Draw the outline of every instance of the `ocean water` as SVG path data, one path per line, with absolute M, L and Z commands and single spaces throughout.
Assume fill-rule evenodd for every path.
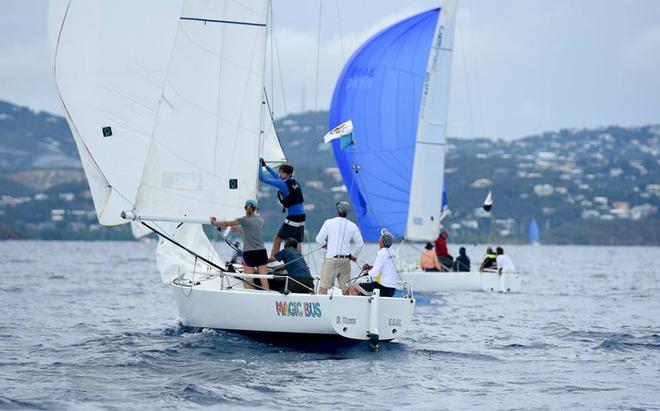
M 58 409 L 249 408 L 386 409 L 659 409 L 660 401 L 660 248 L 513 246 L 506 249 L 525 275 L 520 294 L 463 293 L 418 295 L 415 319 L 407 335 L 374 351 L 365 344 L 330 346 L 318 341 L 269 341 L 224 331 L 181 328 L 169 290 L 160 284 L 154 261 L 154 243 L 30 242 L 0 242 L 0 409 Z M 472 260 L 478 260 L 483 248 L 467 247 Z M 403 250 L 415 259 L 415 250 Z M 376 253 L 371 245 L 366 254 Z

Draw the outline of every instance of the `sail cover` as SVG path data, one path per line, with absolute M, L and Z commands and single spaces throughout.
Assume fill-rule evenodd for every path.
M 351 119 L 354 127 L 353 136 L 355 145 L 342 151 L 338 140 L 333 142 L 334 155 L 352 201 L 363 236 L 370 241 L 377 240 L 381 228 L 385 227 L 399 238 L 406 233 L 412 172 L 418 121 L 426 72 L 440 9 L 435 9 L 417 15 L 397 23 L 373 36 L 355 52 L 341 73 L 334 92 L 329 115 L 329 130 Z M 441 204 L 427 204 L 440 212 Z
M 105 225 L 114 225 L 128 222 L 120 218 L 121 211 L 131 209 L 136 195 L 156 115 L 167 66 L 181 8 L 181 0 L 94 0 L 51 0 L 49 6 L 49 34 L 52 62 L 58 91 L 87 176 L 99 222 Z
M 268 0 L 248 0 L 244 1 L 222 0 L 213 1 L 187 0 L 183 5 L 157 117 L 138 193 L 135 210 L 138 215 L 205 221 L 212 215 L 228 219 L 242 214 L 244 200 L 256 197 L 257 185 L 258 159 L 264 149 L 264 132 L 268 127 L 269 118 L 263 95 Z

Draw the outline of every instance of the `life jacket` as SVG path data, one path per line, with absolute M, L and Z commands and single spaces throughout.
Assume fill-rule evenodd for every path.
M 487 258 L 491 259 L 496 260 L 497 256 L 497 254 L 492 254 L 488 253 L 490 254 L 486 254 L 486 258 Z
M 278 199 L 282 206 L 283 207 L 282 212 L 286 212 L 286 209 L 294 205 L 303 203 L 304 201 L 302 191 L 300 186 L 295 179 L 290 178 L 285 181 L 289 192 L 289 195 L 285 197 L 281 191 L 277 191 Z

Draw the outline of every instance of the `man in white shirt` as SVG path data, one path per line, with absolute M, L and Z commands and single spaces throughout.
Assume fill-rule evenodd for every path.
M 379 241 L 380 248 L 376 256 L 373 266 L 365 264 L 363 270 L 369 270 L 368 276 L 375 280 L 368 283 L 354 284 L 349 291 L 349 295 L 371 295 L 374 289 L 379 289 L 382 297 L 392 297 L 396 291 L 397 279 L 397 258 L 395 253 L 390 248 L 393 243 L 394 239 L 393 235 L 383 228 Z
M 512 261 L 509 256 L 504 254 L 502 247 L 497 247 L 496 252 L 497 256 L 496 258 L 496 262 L 498 273 L 513 273 L 517 272 L 517 271 Z
M 351 269 L 351 262 L 356 260 L 364 245 L 363 240 L 357 225 L 347 219 L 347 215 L 349 208 L 349 204 L 344 201 L 337 203 L 337 216 L 325 221 L 316 237 L 316 242 L 327 250 L 326 255 L 321 271 L 321 276 L 319 286 L 319 294 L 326 294 L 328 289 L 333 285 L 336 278 L 342 291 L 345 295 L 349 288 L 348 283 L 350 279 Z M 351 252 L 351 242 L 354 242 L 355 250 Z

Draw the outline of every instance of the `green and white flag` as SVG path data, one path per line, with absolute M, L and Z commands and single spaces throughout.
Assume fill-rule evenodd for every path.
M 324 142 L 327 143 L 340 138 L 340 146 L 342 150 L 348 147 L 353 144 L 353 128 L 352 121 L 350 120 L 341 124 L 330 131 L 324 136 Z

